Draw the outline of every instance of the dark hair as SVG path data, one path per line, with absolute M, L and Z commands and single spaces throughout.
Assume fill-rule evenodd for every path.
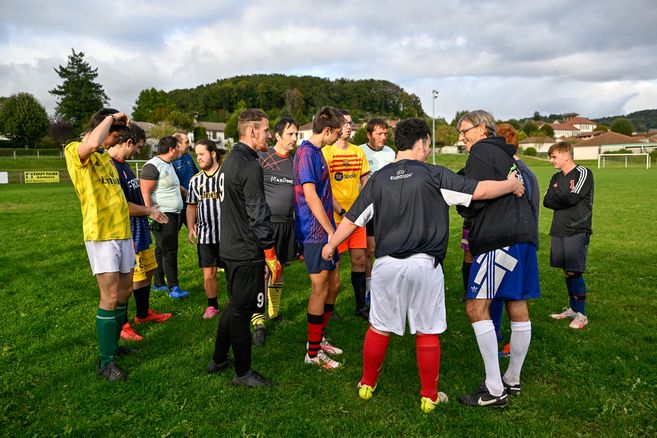
M 337 111 L 339 111 L 341 115 L 346 116 L 348 115 L 351 116 L 351 114 L 348 110 L 344 109 L 340 109 Z
M 219 150 L 215 142 L 208 139 L 204 139 L 197 142 L 195 146 L 199 146 L 200 145 L 205 146 L 209 153 L 215 152 L 216 160 L 220 166 L 221 165 L 223 157 L 226 151 L 224 150 Z
M 178 143 L 177 139 L 172 136 L 165 136 L 160 139 L 157 146 L 157 154 L 162 155 L 167 154 L 171 149 L 175 149 Z
M 146 135 L 144 129 L 137 125 L 133 123 L 127 128 L 129 129 L 119 137 L 118 144 L 124 143 L 130 140 L 135 144 L 141 140 L 146 141 Z
M 113 108 L 103 108 L 98 111 L 91 117 L 89 125 L 89 132 L 93 130 L 109 115 L 119 113 L 119 111 Z M 126 127 L 125 122 L 122 124 L 114 124 L 114 123 L 110 126 L 109 133 L 114 132 L 119 132 L 126 131 Z
M 274 133 L 279 135 L 280 136 L 284 135 L 283 134 L 284 130 L 290 126 L 296 126 L 298 130 L 299 126 L 298 124 L 293 118 L 289 117 L 283 117 L 277 121 L 274 127 Z
M 344 118 L 337 109 L 329 106 L 324 106 L 317 111 L 313 118 L 312 127 L 313 134 L 318 134 L 328 127 L 332 129 L 340 129 L 344 122 Z
M 375 128 L 380 126 L 387 130 L 389 126 L 385 120 L 381 118 L 373 118 L 368 121 L 367 126 L 367 133 L 372 134 Z
M 257 129 L 261 121 L 269 119 L 268 115 L 263 111 L 259 109 L 248 109 L 240 113 L 238 120 L 238 133 L 241 138 L 246 133 L 246 129 L 250 123 L 254 123 Z
M 426 139 L 430 137 L 429 127 L 425 121 L 417 118 L 411 118 L 402 120 L 398 123 L 394 131 L 394 139 L 395 145 L 399 151 L 409 150 L 413 148 L 417 141 Z

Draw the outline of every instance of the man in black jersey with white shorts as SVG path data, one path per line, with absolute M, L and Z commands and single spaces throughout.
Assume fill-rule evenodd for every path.
M 424 163 L 430 151 L 430 138 L 428 125 L 420 119 L 407 119 L 399 122 L 395 130 L 395 143 L 398 149 L 397 160 L 372 175 L 331 239 L 323 249 L 322 256 L 327 260 L 338 246 L 359 226 L 364 226 L 372 220 L 376 245 L 376 260 L 373 268 L 371 296 L 370 327 L 365 337 L 363 352 L 363 375 L 358 384 L 359 396 L 367 401 L 372 397 L 387 349 L 391 332 L 403 336 L 407 320 L 412 334 L 416 335 L 417 360 L 421 383 L 421 408 L 423 412 L 431 412 L 439 402 L 447 402 L 447 395 L 438 392 L 440 353 L 439 335 L 446 329 L 443 273 L 441 264 L 446 252 L 449 227 L 449 206 L 455 204 L 468 205 L 472 199 L 489 199 L 513 192 L 523 193 L 522 183 L 513 176 L 506 181 L 475 181 L 458 175 L 445 168 Z
M 275 256 L 273 231 L 270 220 L 270 209 L 266 202 L 264 191 L 262 169 L 258 162 L 257 151 L 265 151 L 270 137 L 268 116 L 262 110 L 250 109 L 242 112 L 238 119 L 239 141 L 235 145 L 219 171 L 219 181 L 221 217 L 220 224 L 220 256 L 226 266 L 225 273 L 229 298 L 228 304 L 220 316 L 213 357 L 207 367 L 208 373 L 218 373 L 234 366 L 228 357 L 229 349 L 233 350 L 235 373 L 232 383 L 237 386 L 259 387 L 272 385 L 270 381 L 251 369 L 251 343 L 250 322 L 253 312 L 264 308 L 265 292 L 264 288 L 265 264 L 271 272 L 274 283 L 282 270 Z

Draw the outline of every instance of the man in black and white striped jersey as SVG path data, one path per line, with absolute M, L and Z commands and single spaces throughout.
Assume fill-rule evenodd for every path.
M 197 250 L 199 266 L 203 270 L 204 286 L 208 302 L 208 306 L 203 315 L 203 319 L 211 319 L 219 313 L 217 297 L 218 284 L 216 276 L 217 268 L 223 266 L 219 256 L 220 216 L 220 209 L 219 205 L 220 191 L 218 177 L 219 169 L 225 150 L 218 150 L 216 143 L 210 140 L 202 140 L 196 143 L 195 149 L 199 166 L 202 170 L 191 178 L 187 198 L 187 208 L 188 240 L 192 243 L 197 243 Z

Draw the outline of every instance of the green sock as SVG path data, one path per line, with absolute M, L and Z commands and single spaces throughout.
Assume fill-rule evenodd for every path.
M 116 342 L 118 343 L 123 325 L 127 322 L 127 303 L 118 303 L 115 309 L 116 327 Z
M 114 354 L 117 346 L 115 335 L 116 325 L 115 311 L 112 311 L 99 308 L 97 309 L 96 326 L 97 336 L 99 345 L 100 367 L 103 368 L 114 358 Z

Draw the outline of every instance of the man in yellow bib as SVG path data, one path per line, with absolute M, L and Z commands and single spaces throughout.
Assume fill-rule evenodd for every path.
M 96 329 L 99 345 L 98 374 L 110 381 L 127 380 L 127 374 L 114 363 L 115 356 L 127 354 L 130 350 L 117 344 L 121 329 L 126 320 L 127 302 L 132 290 L 133 269 L 135 265 L 135 253 L 132 241 L 128 205 L 120 184 L 119 176 L 109 154 L 105 149 L 116 145 L 121 135 L 125 133 L 129 122 L 128 115 L 113 109 L 100 109 L 92 118 L 90 128 L 81 141 L 69 143 L 65 149 L 67 169 L 81 205 L 85 244 L 92 271 L 99 285 L 100 299 L 96 319 Z

